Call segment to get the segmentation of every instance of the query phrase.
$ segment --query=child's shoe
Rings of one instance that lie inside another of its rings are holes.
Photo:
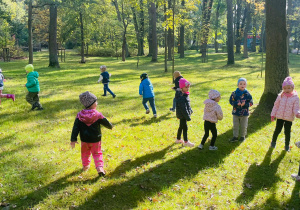
[[[148,108],[146,111],[146,114],[149,114],[150,112],[150,110]]]
[[[238,138],[237,137],[233,137],[233,138],[228,141],[231,142],[237,142],[238,140]]]
[[[97,171],[99,176],[105,176],[106,174],[105,169],[104,171],[103,167],[100,167],[100,166],[96,168]]]
[[[194,147],[194,143],[192,143],[189,141],[185,142],[184,141],[184,146],[189,147]]]
[[[115,96],[117,95],[113,95],[113,98],[117,97]]]
[[[219,149],[215,146],[209,146],[209,150],[217,150]]]
[[[245,137],[240,137],[239,141],[241,142],[245,141]]]
[[[183,144],[184,142],[184,141],[180,139],[179,141],[178,139],[174,142],[178,144]]]
[[[175,109],[171,108],[169,110],[173,112],[175,112]]]
[[[89,165],[87,166],[83,166],[83,170],[84,172],[88,170],[89,170],[90,166]]]
[[[103,94],[102,96],[108,96],[104,94]]]
[[[7,94],[6,98],[7,96],[7,99],[10,98],[14,101],[15,101],[15,95],[13,94]]]
[[[32,106],[31,110],[33,110],[38,107],[39,107],[38,103],[36,101]]]
[[[300,176],[297,174],[292,174],[291,177],[297,181],[300,181]]]
[[[157,118],[157,114],[154,114],[153,117],[156,118]]]
[[[201,150],[204,148],[204,145],[200,144],[198,147],[198,149],[202,149]]]
[[[299,149],[300,147],[300,140],[299,142],[295,142],[295,144]]]

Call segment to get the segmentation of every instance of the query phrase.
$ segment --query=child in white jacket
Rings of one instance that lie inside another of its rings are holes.
[[[202,150],[206,141],[209,136],[209,131],[211,131],[212,135],[211,144],[210,142],[209,150],[215,150],[219,149],[215,146],[215,142],[217,137],[217,133],[216,124],[218,121],[223,119],[223,113],[221,108],[218,104],[221,98],[220,93],[216,90],[210,90],[209,95],[209,99],[206,99],[204,102],[205,105],[204,112],[203,120],[205,121],[204,123],[204,127],[205,133],[202,139],[202,140],[201,144],[197,147]]]

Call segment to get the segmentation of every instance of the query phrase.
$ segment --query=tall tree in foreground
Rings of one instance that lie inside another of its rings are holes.
[[[266,0],[266,59],[265,82],[265,86],[263,94],[260,100],[259,106],[265,107],[269,110],[271,110],[278,93],[282,90],[282,82],[289,74],[287,54],[287,43],[286,39],[288,34],[286,24],[286,0]]]
[[[184,58],[184,45],[185,37],[184,35],[185,31],[185,27],[183,23],[180,27],[179,46],[179,48],[180,58]],[[181,5],[184,9],[185,4],[185,0],[182,0],[181,3]],[[183,16],[182,18],[184,18]]]
[[[213,0],[203,0],[202,15],[202,22],[203,22],[201,30],[201,46],[202,58],[205,58],[206,56],[206,52],[208,40],[209,33],[210,27],[210,23],[211,11],[213,3]]]
[[[151,39],[152,51],[152,62],[157,62],[157,57],[158,51],[157,40],[156,23],[157,18],[156,15],[156,8],[155,3],[151,2],[149,4],[149,14],[151,23],[150,26],[152,27],[148,29],[151,30],[151,35],[152,35]],[[149,33],[150,35],[150,30]]]
[[[228,59],[227,64],[229,65],[234,64],[234,45],[233,22],[233,9],[232,0],[226,0],[227,4],[227,43]]]
[[[29,60],[29,64],[33,64],[33,44],[32,27],[32,0],[29,0],[28,5],[28,44]]]
[[[52,3],[50,6],[50,15],[49,34],[49,67],[53,67],[60,68],[58,59],[57,50],[57,5],[56,3]]]

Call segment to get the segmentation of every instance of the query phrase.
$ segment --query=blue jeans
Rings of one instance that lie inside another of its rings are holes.
[[[173,105],[172,109],[175,110],[176,108],[176,97],[174,97],[173,101]]]
[[[109,89],[108,84],[107,82],[107,84],[103,84],[104,86],[103,90],[104,88],[104,94],[105,96],[107,92],[105,91],[108,91],[112,96],[116,95]]]
[[[156,114],[156,110],[154,97],[150,97],[152,98],[143,98],[143,99],[142,103],[145,109],[148,110],[149,108],[147,104],[148,100],[149,102],[153,112],[153,114]]]

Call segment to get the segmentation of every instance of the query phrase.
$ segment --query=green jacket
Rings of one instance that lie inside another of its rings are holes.
[[[38,72],[34,71],[33,71],[27,74],[27,81],[26,86],[29,92],[39,92],[40,90],[39,82],[38,79],[39,75]]]

